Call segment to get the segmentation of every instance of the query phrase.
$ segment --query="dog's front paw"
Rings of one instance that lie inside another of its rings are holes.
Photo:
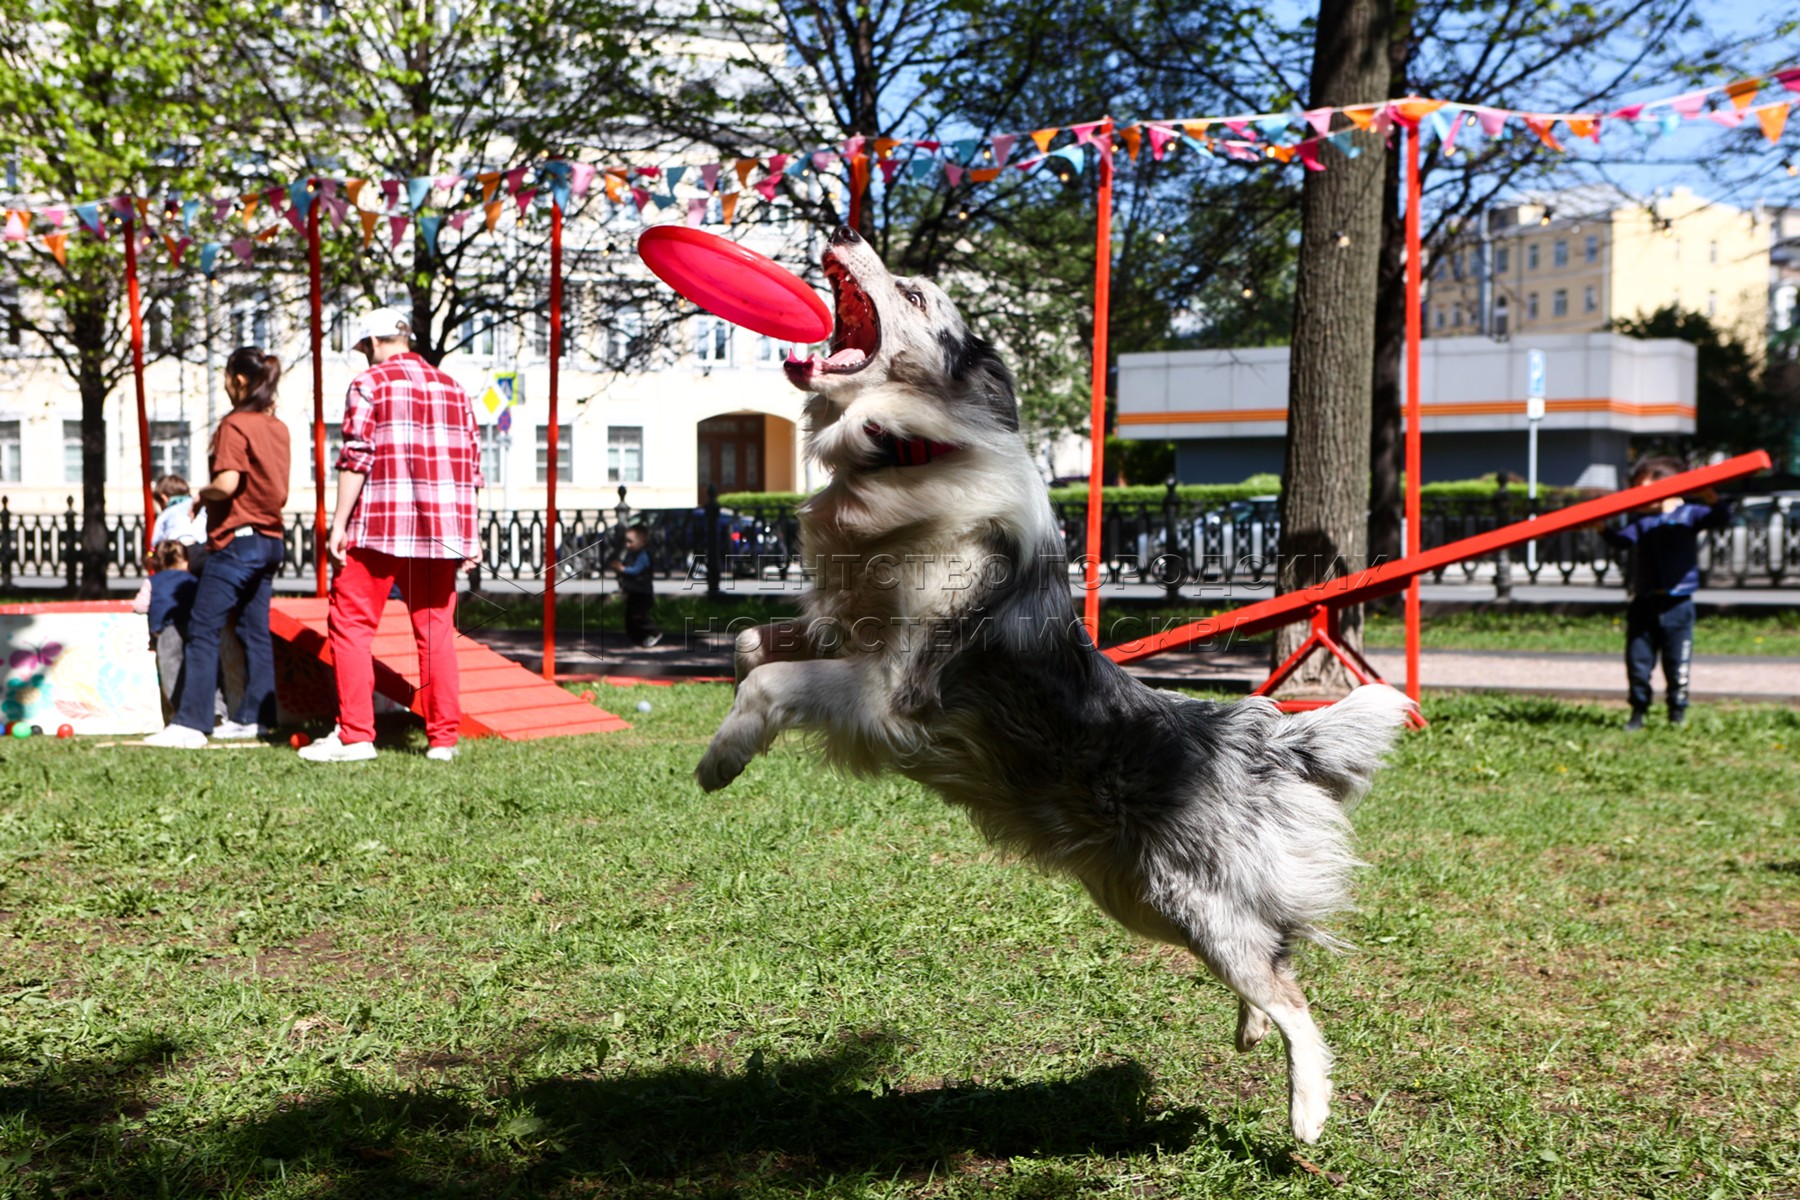
[[[703,790],[710,793],[726,787],[740,775],[759,750],[759,742],[753,731],[745,728],[746,722],[730,719],[718,730],[696,769],[696,778]]]
[[[1329,1116],[1331,1092],[1330,1080],[1322,1080],[1307,1088],[1295,1088],[1290,1100],[1290,1114],[1292,1130],[1296,1139],[1304,1144],[1315,1144],[1319,1139]]]

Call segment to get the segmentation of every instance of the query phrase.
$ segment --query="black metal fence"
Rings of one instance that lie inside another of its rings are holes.
[[[475,578],[523,580],[542,577],[552,536],[557,547],[558,578],[600,578],[621,545],[624,525],[642,522],[648,530],[659,576],[705,580],[709,558],[718,557],[721,579],[800,580],[797,516],[789,505],[632,510],[621,488],[620,503],[610,508],[563,508],[552,532],[541,509],[482,513],[479,527],[482,567]],[[1163,500],[1115,502],[1104,509],[1100,553],[1107,583],[1150,583],[1175,591],[1192,585],[1261,584],[1273,574],[1280,529],[1274,500],[1242,501],[1211,509],[1183,503],[1172,490]],[[1715,587],[1773,586],[1800,578],[1800,505],[1790,515],[1776,502],[1751,498],[1742,502],[1731,527],[1702,537],[1701,562],[1706,584]],[[1620,556],[1594,530],[1566,531],[1498,555],[1467,561],[1434,573],[1434,581],[1492,581],[1502,591],[1513,583],[1620,584],[1625,576]],[[19,514],[0,496],[0,587],[20,578],[77,582],[82,521],[71,496],[63,514]],[[1428,549],[1516,522],[1532,513],[1520,492],[1503,490],[1490,497],[1431,498],[1424,501],[1421,544]],[[111,575],[130,577],[142,574],[143,515],[109,516],[107,558]],[[311,518],[296,514],[285,532],[289,552],[280,574],[296,577],[312,574],[315,550]],[[1053,504],[1070,564],[1080,564],[1087,552],[1085,503]]]

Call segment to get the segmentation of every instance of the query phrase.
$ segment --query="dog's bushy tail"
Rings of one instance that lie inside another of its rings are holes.
[[[1328,707],[1298,714],[1276,724],[1271,731],[1271,742],[1290,756],[1293,770],[1329,793],[1349,811],[1368,789],[1398,731],[1416,705],[1402,693],[1388,685],[1361,686],[1344,699]]]

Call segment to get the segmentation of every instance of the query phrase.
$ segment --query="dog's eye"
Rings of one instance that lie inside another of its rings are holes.
[[[905,299],[919,309],[924,310],[926,306],[923,293],[914,289],[900,288]]]

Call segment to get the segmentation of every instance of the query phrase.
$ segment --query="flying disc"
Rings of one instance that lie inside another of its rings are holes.
[[[720,236],[686,226],[662,225],[646,229],[637,240],[637,252],[654,274],[685,297],[728,322],[774,338],[803,345],[828,339],[834,321],[828,304],[805,281],[770,258]]]

